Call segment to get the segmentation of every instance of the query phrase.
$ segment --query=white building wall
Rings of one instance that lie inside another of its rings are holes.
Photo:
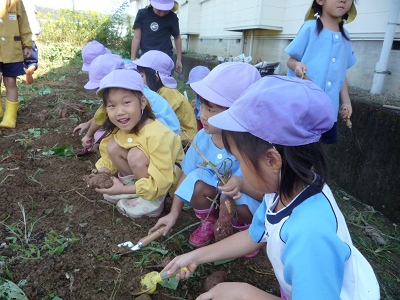
[[[200,18],[199,35],[190,36],[190,50],[195,52],[219,56],[236,56],[242,53],[249,55],[251,36],[251,30],[239,31],[229,31],[225,29],[249,26],[253,23],[267,23],[272,27],[282,27],[278,30],[255,30],[252,53],[253,63],[260,60],[281,62],[278,72],[283,75],[287,72],[286,62],[288,58],[284,51],[285,48],[295,36],[304,21],[304,16],[312,0],[249,0],[245,1],[233,0],[188,0],[188,4],[197,3],[198,7],[195,13],[201,14]],[[357,64],[348,71],[348,79],[350,85],[368,90],[371,88],[375,67],[379,57],[388,21],[392,0],[369,1],[363,0],[356,3],[358,14],[354,22],[345,25],[351,36],[354,51],[357,58]],[[391,50],[389,68],[392,74],[386,76],[384,91],[387,95],[400,93],[400,50]],[[400,40],[400,26],[398,25],[394,39]],[[183,19],[183,9],[178,12],[178,17]],[[179,0],[183,3],[187,0]],[[187,36],[183,36],[184,41]]]

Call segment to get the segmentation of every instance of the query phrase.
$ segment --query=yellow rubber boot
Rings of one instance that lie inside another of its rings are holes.
[[[19,102],[12,102],[6,99],[5,104],[5,110],[4,117],[1,123],[0,124],[0,128],[11,128],[9,129],[15,128],[16,124],[17,111],[19,106]]]

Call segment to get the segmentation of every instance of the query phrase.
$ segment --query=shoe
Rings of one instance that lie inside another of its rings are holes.
[[[30,85],[31,84],[33,83],[33,76],[32,76],[36,68],[33,66],[32,66],[27,69],[26,70],[26,84]]]
[[[140,197],[135,198],[131,199],[122,199],[118,201],[117,206],[119,211],[123,214],[129,217],[135,218],[139,218],[144,216],[151,217],[159,217],[163,210],[164,206],[164,202],[166,195],[162,195],[157,199],[153,201],[146,200]]]
[[[190,235],[189,242],[192,245],[197,248],[202,247],[210,243],[214,236],[214,225],[218,217],[218,211],[214,209],[206,209],[202,210],[194,209],[196,217],[200,219],[201,223],[199,227]]]

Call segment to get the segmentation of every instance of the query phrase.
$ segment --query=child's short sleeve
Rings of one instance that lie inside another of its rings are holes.
[[[197,163],[199,156],[198,152],[196,150],[193,146],[190,146],[181,164],[182,170],[185,175],[189,174],[189,173],[197,168]],[[193,140],[193,143],[198,146],[198,138],[199,134],[197,134]]]
[[[348,57],[347,62],[347,68],[351,68],[356,62],[356,58],[352,47],[352,43],[350,41],[349,43]],[[346,35],[350,38],[349,32],[346,29],[345,31]]]
[[[267,240],[265,232],[265,221],[266,213],[267,209],[265,199],[266,195],[253,216],[253,219],[251,224],[249,228],[249,234],[252,240],[257,243],[263,242],[267,242]]]
[[[175,13],[173,13],[174,17],[172,18],[171,31],[171,35],[174,37],[178,37],[180,35],[179,20]]]
[[[133,29],[141,29],[142,27],[142,20],[144,12],[144,10],[142,9],[140,9],[137,14],[134,22]]]
[[[294,58],[300,62],[306,50],[310,40],[310,33],[312,29],[311,26],[314,23],[310,23],[316,21],[306,21],[301,27],[295,38],[293,40],[285,49],[285,52],[290,56]]]

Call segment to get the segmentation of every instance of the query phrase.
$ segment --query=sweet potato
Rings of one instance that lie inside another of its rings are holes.
[[[208,291],[218,284],[223,282],[227,281],[227,273],[224,271],[217,271],[213,273],[208,277],[207,277],[205,282],[204,285],[204,291],[206,292]]]
[[[214,233],[215,241],[217,242],[233,234],[233,229],[231,221],[236,211],[236,204],[233,199],[229,197],[224,197],[226,198],[221,199],[220,206],[219,217],[214,225]]]
[[[88,187],[92,189],[101,188],[101,189],[105,188],[109,188],[113,186],[113,181],[111,177],[108,173],[100,172],[98,173],[91,173],[93,174],[83,176],[83,179],[86,183]]]

